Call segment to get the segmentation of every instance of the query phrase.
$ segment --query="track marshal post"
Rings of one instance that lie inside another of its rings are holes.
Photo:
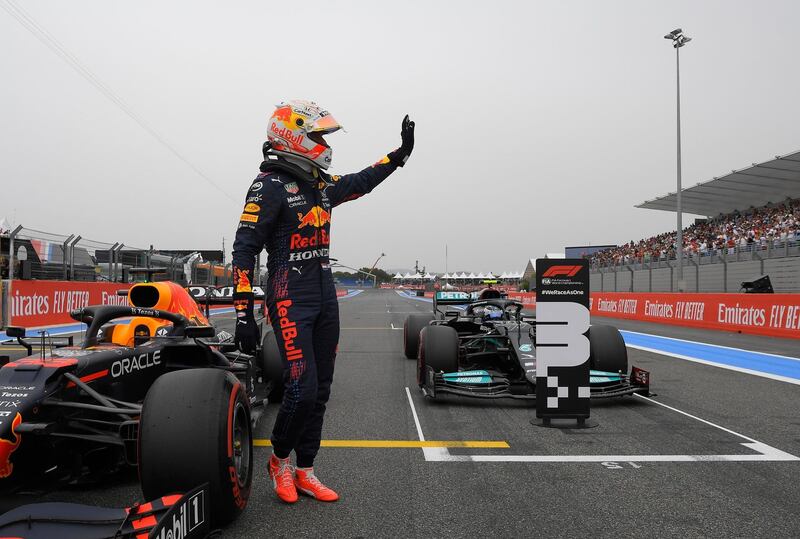
[[[536,259],[536,419],[535,424],[548,427],[581,428],[596,426],[596,421],[589,425],[590,407],[589,363],[590,351],[588,332],[590,326],[589,279],[589,262],[583,259]]]

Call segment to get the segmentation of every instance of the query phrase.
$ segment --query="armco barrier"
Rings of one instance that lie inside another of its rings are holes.
[[[590,302],[592,315],[620,318],[692,327],[798,339],[800,335],[800,294],[712,294],[696,293],[692,294],[668,293],[624,293],[592,292]]]
[[[12,326],[35,327],[74,323],[69,314],[71,310],[92,305],[106,304],[115,305],[127,305],[127,299],[117,295],[117,291],[129,288],[131,284],[69,281],[14,280],[6,295],[8,320],[5,325]]]

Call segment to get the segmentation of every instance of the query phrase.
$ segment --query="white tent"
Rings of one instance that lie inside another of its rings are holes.
[[[467,276],[465,277],[468,279],[475,279],[478,277],[472,272]]]
[[[434,280],[436,276],[429,273],[426,272],[426,273],[423,278],[426,280]]]
[[[496,279],[496,276],[491,273],[493,272],[488,272],[485,277],[487,279]]]
[[[458,277],[460,279],[467,279],[468,277],[466,273],[462,272]]]
[[[475,277],[478,279],[484,279],[487,277],[481,272]]]
[[[403,279],[403,276],[399,273],[398,273],[394,275],[393,279],[397,280],[402,279]]]
[[[414,278],[413,275],[407,272],[402,278],[405,280],[410,280]]]

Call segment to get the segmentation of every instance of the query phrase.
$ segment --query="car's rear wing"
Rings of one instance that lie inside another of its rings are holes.
[[[210,316],[210,309],[211,305],[229,305],[233,303],[233,295],[234,291],[233,286],[223,286],[223,287],[208,285],[190,285],[185,288],[190,296],[195,300],[197,304],[204,307],[204,313],[207,318]],[[262,313],[265,312],[264,299],[265,301],[265,295],[262,287],[253,285],[252,289],[256,304],[261,304],[262,308]]]
[[[438,307],[441,305],[466,305],[472,303],[474,300],[469,293],[460,291],[439,291],[434,293],[433,306],[434,311],[438,311]]]
[[[231,304],[233,301],[233,296],[234,290],[232,286],[191,285],[188,285],[186,288],[189,294],[200,304],[204,304],[207,302],[213,304]],[[255,301],[264,300],[264,290],[259,286],[252,286]]]

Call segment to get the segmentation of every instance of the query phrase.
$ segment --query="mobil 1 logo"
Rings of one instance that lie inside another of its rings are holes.
[[[577,419],[581,425],[590,414],[589,360],[590,346],[587,333],[590,325],[589,296],[589,265],[586,259],[536,259],[536,377],[536,415],[548,425],[550,419]]]
[[[208,537],[209,523],[206,517],[208,513],[207,494],[207,483],[183,495],[160,519],[147,537],[155,539],[202,539]]]

